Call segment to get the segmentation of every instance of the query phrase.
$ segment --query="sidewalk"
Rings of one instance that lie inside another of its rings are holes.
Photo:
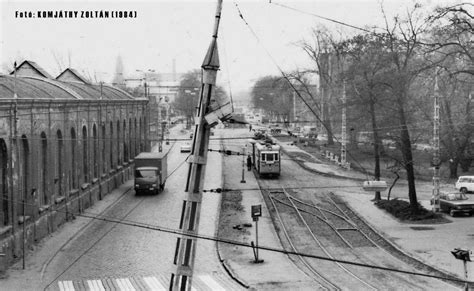
[[[218,254],[226,269],[243,285],[250,286],[252,290],[287,290],[315,290],[316,286],[315,281],[299,270],[287,255],[263,250],[259,250],[259,258],[265,261],[262,263],[254,263],[255,258],[252,249],[247,247],[235,246],[223,243],[219,243],[217,247]],[[245,170],[244,175],[245,183],[241,183],[241,178],[242,168],[239,162],[239,166],[234,166],[230,164],[226,165],[223,174],[226,188],[235,189],[240,189],[242,194],[242,199],[241,203],[243,210],[236,216],[232,217],[232,224],[247,223],[251,223],[253,227],[242,229],[243,240],[249,243],[252,241],[256,243],[256,226],[251,217],[251,205],[261,205],[262,209],[262,215],[258,221],[258,245],[281,249],[281,244],[269,212],[261,194],[257,181],[253,172]]]
[[[376,207],[371,200],[375,194],[371,192],[365,192],[361,189],[352,193],[335,191],[344,201],[370,225],[401,250],[413,257],[439,270],[464,279],[464,270],[462,261],[455,259],[451,252],[455,248],[474,249],[474,224],[471,217],[460,217],[448,218],[453,223],[441,224],[426,224],[402,223],[384,211]],[[334,164],[325,163],[318,157],[313,156],[317,162],[304,162],[305,166],[323,174],[359,179],[368,179],[362,174],[355,171],[345,170]],[[433,187],[431,183],[423,182],[417,182],[417,192],[419,196],[419,201],[426,209],[431,209],[429,202]],[[407,198],[406,182],[392,190],[392,197]],[[289,152],[310,154],[295,146],[281,144],[283,150]],[[474,280],[474,269],[468,263],[468,274],[470,281]],[[443,185],[448,188],[451,185]]]
[[[67,243],[84,229],[93,220],[90,218],[77,217],[76,219],[65,224],[61,228],[44,239],[35,246],[33,250],[30,250],[26,256],[25,270],[22,269],[22,260],[20,260],[10,267],[6,273],[6,278],[1,279],[1,283],[0,290],[36,290],[36,288],[42,280],[43,273],[52,259]],[[98,201],[91,207],[87,209],[87,214],[92,216],[102,214],[112,204],[133,186],[133,180],[129,180],[106,195],[103,199]]]

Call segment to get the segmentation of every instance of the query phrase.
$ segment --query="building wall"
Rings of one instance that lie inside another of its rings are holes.
[[[148,121],[146,100],[49,100],[19,99],[16,108],[17,123],[15,124],[15,104],[12,99],[0,101],[0,185],[3,199],[0,199],[0,253],[4,253],[7,264],[11,263],[22,254],[23,221],[26,220],[26,242],[30,245],[56,230],[61,225],[73,217],[75,213],[80,213],[131,177],[131,168],[134,156],[140,152],[149,148],[147,137],[147,127]]]

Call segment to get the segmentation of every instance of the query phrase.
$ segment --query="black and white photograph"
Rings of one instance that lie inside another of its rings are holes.
[[[474,3],[464,0],[148,0],[137,1],[87,0],[0,0],[0,291],[134,291],[323,290],[474,290],[474,158]]]

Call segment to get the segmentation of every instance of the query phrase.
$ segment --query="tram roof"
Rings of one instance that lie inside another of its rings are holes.
[[[264,150],[275,151],[280,150],[280,145],[276,144],[264,143],[256,143],[256,147],[260,150]]]

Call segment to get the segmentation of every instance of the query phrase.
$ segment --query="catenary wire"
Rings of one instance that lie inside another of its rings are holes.
[[[367,268],[376,269],[406,274],[410,275],[426,277],[450,281],[462,283],[474,283],[472,282],[452,277],[443,277],[419,272],[415,272],[380,266],[370,265],[353,261],[324,257],[308,253],[303,253],[295,251],[290,251],[273,247],[264,246],[260,245],[257,247],[247,243],[206,235],[184,233],[180,230],[159,226],[127,220],[125,218],[121,219],[115,218],[109,218],[105,216],[95,215],[89,215],[86,213],[73,213],[76,217],[81,217],[108,222],[114,223],[117,225],[123,225],[141,228],[179,235],[184,235],[193,238],[225,243],[237,246],[247,247],[281,253],[288,255],[294,255],[339,263],[358,266]],[[49,285],[53,283],[59,276],[56,277]],[[55,210],[59,212],[66,212],[61,210]],[[86,253],[83,253],[76,261]]]

